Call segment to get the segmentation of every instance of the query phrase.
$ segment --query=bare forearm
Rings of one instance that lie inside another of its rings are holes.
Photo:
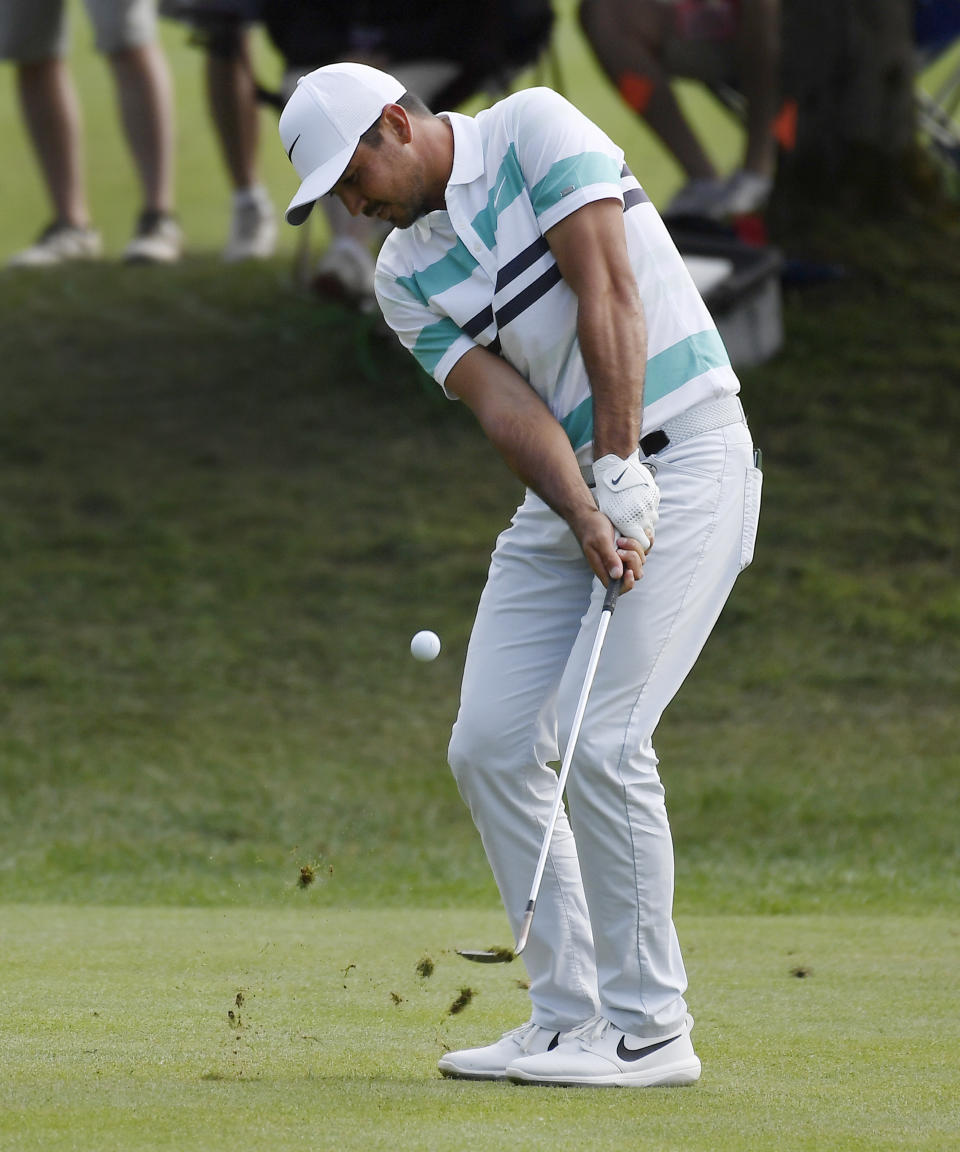
[[[560,424],[527,382],[506,362],[479,347],[467,353],[450,372],[446,382],[449,389],[468,404],[486,434],[514,473],[568,523],[594,573],[601,579],[624,577],[623,591],[628,591],[641,574],[644,555],[637,541],[617,539],[613,524],[599,509],[582,476],[575,453]]]
[[[638,443],[642,421],[643,391],[646,357],[646,330],[641,302],[633,280],[622,286],[610,285],[609,290],[601,295],[581,298],[578,317],[578,338],[593,397],[594,439],[594,455],[597,459],[609,453],[624,457],[634,451]]]
[[[596,505],[582,477],[577,459],[563,429],[541,399],[511,366],[481,349],[470,353],[453,369],[446,383],[469,404],[489,439],[515,474],[576,530],[578,522],[585,516],[596,513]],[[484,386],[475,388],[469,386],[481,371]]]
[[[590,204],[569,215],[546,234],[561,273],[578,299],[577,335],[593,398],[594,455],[597,459],[609,453],[624,457],[636,450],[642,421],[643,390],[646,362],[646,329],[642,304],[626,244],[621,203],[610,198]]]

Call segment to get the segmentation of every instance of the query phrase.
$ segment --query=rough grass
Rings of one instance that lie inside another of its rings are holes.
[[[284,263],[223,275],[214,261],[194,260],[175,270],[76,269],[51,281],[33,276],[0,278],[0,350],[4,376],[0,438],[0,773],[0,886],[16,900],[272,902],[293,890],[301,865],[318,866],[315,900],[332,903],[491,901],[487,867],[444,763],[464,646],[492,544],[520,492],[463,411],[445,401],[371,325],[297,294]],[[757,560],[739,584],[696,670],[663,721],[657,741],[677,839],[680,907],[767,911],[814,909],[840,901],[853,907],[934,907],[956,898],[958,531],[960,504],[953,449],[960,424],[960,344],[950,296],[958,245],[953,234],[911,219],[863,228],[851,243],[823,228],[817,243],[845,256],[850,276],[837,284],[787,295],[787,346],[777,361],[743,374],[745,402],[765,458],[765,498]],[[433,627],[445,641],[441,659],[427,666],[409,659],[408,639],[420,627]]]

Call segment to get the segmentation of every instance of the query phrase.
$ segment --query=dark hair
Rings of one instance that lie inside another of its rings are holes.
[[[432,112],[424,102],[412,92],[407,91],[395,102],[406,111],[413,118],[421,118],[431,116]],[[371,148],[378,148],[382,141],[381,115],[361,137],[359,142]]]

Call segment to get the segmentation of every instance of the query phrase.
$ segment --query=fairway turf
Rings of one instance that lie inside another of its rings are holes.
[[[631,1145],[679,1152],[947,1150],[960,1142],[959,1018],[947,1008],[957,999],[960,938],[948,917],[688,917],[678,924],[690,970],[694,1039],[705,1070],[695,1088],[638,1090],[540,1089],[443,1081],[434,1066],[445,1048],[483,1043],[526,1018],[521,964],[485,968],[465,963],[452,949],[504,936],[504,919],[498,912],[190,909],[7,906],[1,907],[0,1145],[5,1149],[155,1149],[181,1152],[465,1149],[505,1146],[574,1152]],[[449,1010],[465,986],[474,992],[466,1009],[453,1016]],[[428,978],[417,970],[425,955],[435,963]]]

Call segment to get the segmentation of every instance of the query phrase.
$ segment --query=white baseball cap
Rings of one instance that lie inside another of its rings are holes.
[[[406,90],[395,77],[366,65],[351,63],[339,63],[320,68],[300,78],[280,117],[279,130],[283,146],[302,182],[285,213],[286,222],[297,226],[306,220],[316,200],[330,191],[345,171],[362,135],[378,120],[385,106],[396,103]]]

